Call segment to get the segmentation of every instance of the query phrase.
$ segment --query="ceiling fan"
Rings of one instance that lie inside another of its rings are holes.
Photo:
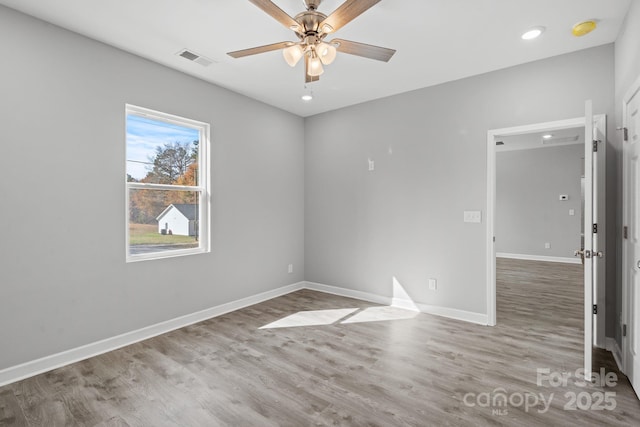
[[[330,34],[338,30],[379,2],[381,0],[347,0],[332,13],[328,16],[316,10],[323,0],[303,0],[307,10],[300,13],[293,18],[269,0],[248,0],[295,33],[299,40],[298,42],[287,41],[231,52],[227,53],[232,57],[238,58],[281,49],[286,62],[293,68],[303,57],[305,66],[305,82],[310,83],[319,80],[320,75],[324,72],[323,65],[328,65],[333,62],[338,52],[350,54],[386,62],[390,60],[396,50],[341,39],[323,40]]]

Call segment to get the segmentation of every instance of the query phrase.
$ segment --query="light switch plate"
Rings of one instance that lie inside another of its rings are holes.
[[[469,223],[481,223],[481,211],[464,211],[464,222]]]

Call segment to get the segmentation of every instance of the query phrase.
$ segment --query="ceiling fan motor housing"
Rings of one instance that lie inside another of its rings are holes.
[[[303,0],[303,1],[305,5],[308,10],[317,10],[322,1],[323,0]]]
[[[312,10],[303,12],[295,16],[294,20],[300,24],[303,30],[298,32],[303,34],[299,37],[302,38],[305,36],[314,35],[320,33],[320,23],[324,21],[327,17],[325,14]]]

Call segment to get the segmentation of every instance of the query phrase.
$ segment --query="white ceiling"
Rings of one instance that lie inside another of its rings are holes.
[[[314,100],[307,104],[299,99],[304,90],[303,63],[290,69],[278,51],[237,59],[230,58],[226,52],[283,41],[296,39],[293,33],[246,0],[0,0],[1,4],[31,15],[301,116],[307,116],[375,99],[615,41],[631,0],[384,0],[335,33],[335,37],[396,49],[396,55],[387,63],[339,53],[335,62],[326,67],[320,81],[312,84]],[[585,19],[598,19],[598,30],[579,39],[571,35],[571,26]],[[205,67],[175,55],[185,48],[214,60],[215,64]],[[292,16],[304,10],[303,0],[273,0],[277,5]],[[535,41],[522,41],[519,34],[533,26],[546,26],[546,32]],[[319,10],[327,15],[341,4],[343,0],[324,0]]]
[[[509,151],[553,147],[565,145],[584,144],[584,138],[585,128],[583,126],[575,128],[563,129],[549,131],[540,131],[522,134],[505,136],[497,136],[495,140],[503,142],[503,145],[496,145],[496,151]],[[542,138],[544,135],[552,135],[547,139]]]

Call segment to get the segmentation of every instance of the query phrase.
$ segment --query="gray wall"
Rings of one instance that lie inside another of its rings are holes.
[[[615,43],[615,120],[611,120],[612,127],[621,127],[623,123],[622,114],[622,104],[625,93],[640,76],[640,5],[640,1],[634,0],[631,4],[623,26]],[[616,218],[616,231],[609,234],[608,249],[616,251],[616,258],[608,257],[607,271],[622,271],[622,148],[622,135],[612,130],[614,136],[610,138],[611,153],[608,157],[608,170],[612,172],[608,176],[608,196],[609,218]],[[611,291],[607,295],[607,313],[612,313],[607,319],[607,336],[615,336],[620,348],[622,344],[621,338],[620,315],[622,308],[622,275],[618,274],[613,278],[617,286],[607,289]]]
[[[496,152],[496,215],[495,220],[496,252],[513,254],[573,258],[573,251],[580,248],[581,218],[581,178],[584,159],[584,145],[568,145],[564,146],[501,152]],[[559,201],[559,194],[569,195],[568,201]],[[569,209],[574,209],[574,216],[569,216]],[[546,242],[550,243],[550,249],[545,248]]]
[[[604,46],[502,70],[302,119],[0,6],[0,42],[4,59],[0,71],[0,116],[3,153],[0,157],[2,206],[0,221],[0,318],[0,369],[304,279],[390,296],[394,276],[416,301],[481,313],[485,312],[486,131],[492,129],[583,116],[583,100],[594,99],[595,112],[613,115],[615,94],[615,120],[609,120],[609,140],[621,121],[621,96],[640,71],[640,4],[635,1],[616,46],[615,93],[612,45]],[[124,103],[130,103],[208,122],[212,124],[212,254],[126,264],[124,250]],[[608,158],[608,202],[610,218],[621,218],[618,136],[608,143],[618,152]],[[607,243],[607,270],[615,282],[620,221],[609,221],[616,228]],[[483,224],[463,224],[463,210],[483,210]],[[619,287],[608,286],[608,304],[621,307]],[[439,279],[438,292],[426,291],[429,277]],[[368,158],[375,160],[375,171],[367,172]],[[295,274],[285,273],[289,262],[295,265]]]
[[[0,158],[2,206],[0,220],[0,369],[210,307],[303,280],[303,234],[304,124],[303,119],[0,6],[0,42],[3,58],[0,68],[0,128],[2,151]],[[212,133],[212,252],[208,254],[125,264],[125,102],[211,123]],[[295,274],[287,274],[287,264],[294,263]]]
[[[584,116],[584,100],[592,98],[596,113],[613,114],[613,45],[598,47],[419,90],[315,116],[305,119],[305,275],[307,280],[388,296],[392,296],[392,281],[395,276],[416,302],[486,314],[486,224],[463,223],[463,210],[480,210],[486,214],[487,130]],[[438,278],[438,291],[428,291],[428,278]],[[369,157],[375,161],[374,172],[367,171]]]

